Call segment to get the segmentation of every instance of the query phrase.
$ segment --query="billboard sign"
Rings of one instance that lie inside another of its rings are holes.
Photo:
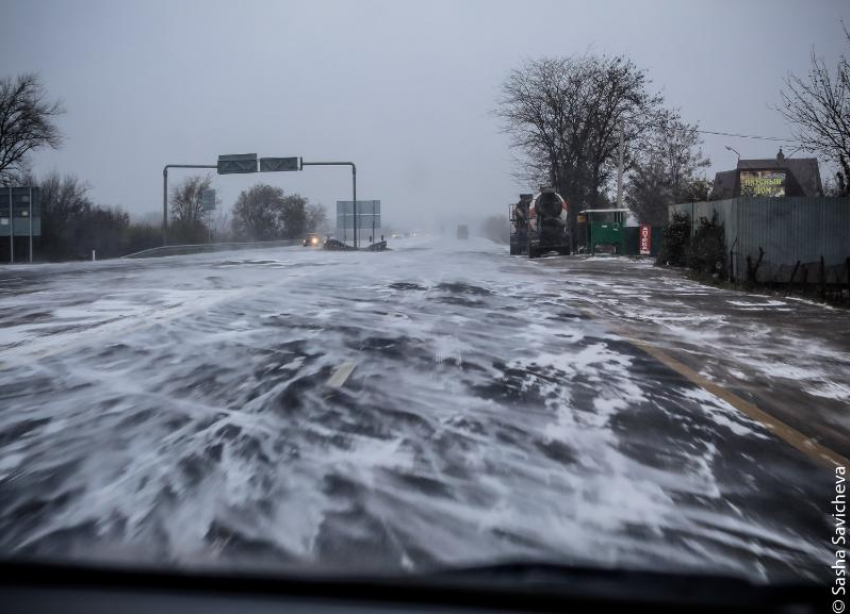
[[[16,236],[29,236],[31,227],[33,236],[41,236],[41,208],[40,187],[15,187],[13,188],[0,188],[0,236],[10,236],[10,231]]]
[[[786,185],[786,171],[781,169],[774,170],[744,170],[740,171],[740,195],[754,197],[784,197]]]
[[[651,226],[647,225],[640,225],[639,230],[639,255],[651,255]]]
[[[381,226],[381,200],[361,200],[357,202],[357,207],[358,229],[373,229],[371,228],[379,229]],[[339,230],[350,230],[354,228],[354,201],[337,201],[337,221],[336,228]]]

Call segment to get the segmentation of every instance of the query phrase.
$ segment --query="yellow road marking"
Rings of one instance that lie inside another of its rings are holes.
[[[831,468],[837,466],[850,467],[850,460],[797,430],[718,384],[709,380],[693,369],[675,359],[656,346],[632,336],[608,320],[604,320],[607,325],[624,339],[695,384],[733,406],[751,419],[760,423],[772,433],[820,464]],[[588,309],[580,309],[588,316],[597,319],[595,314]]]

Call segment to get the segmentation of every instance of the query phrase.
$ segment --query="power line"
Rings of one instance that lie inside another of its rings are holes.
[[[653,115],[653,121],[647,122],[657,127],[661,126],[678,131],[685,132],[693,132],[705,134],[738,138],[744,138],[756,140],[760,140],[798,144],[800,141],[785,137],[753,135],[707,130],[685,126],[678,128],[670,126],[668,122],[662,122],[657,120],[658,115]],[[642,113],[625,119],[627,120],[639,117],[650,117],[650,113]]]
[[[733,133],[695,129],[686,129],[686,130],[699,133],[723,136],[739,138],[744,138],[777,142],[794,143],[798,143],[798,141],[789,138],[768,136],[749,135]]]

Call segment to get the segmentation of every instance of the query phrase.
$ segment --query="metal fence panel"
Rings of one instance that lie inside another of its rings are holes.
[[[710,219],[713,212],[717,212],[719,221],[724,224],[727,250],[731,252],[731,265],[737,278],[746,272],[745,263],[747,256],[756,261],[760,248],[764,251],[762,275],[768,276],[783,266],[793,266],[798,260],[802,263],[818,262],[822,256],[826,267],[842,264],[850,255],[850,198],[807,197],[769,198],[739,198],[718,201],[676,204],[669,208],[669,214],[684,213],[690,215],[693,233],[703,217]]]

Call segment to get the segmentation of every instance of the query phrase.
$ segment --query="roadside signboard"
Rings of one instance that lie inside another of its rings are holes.
[[[216,207],[216,191],[213,189],[206,189],[201,192],[201,203],[203,210],[208,212],[214,210]]]
[[[744,170],[740,171],[740,192],[741,196],[761,197],[784,197],[786,192],[786,174],[785,170],[778,169],[776,170]]]
[[[10,236],[10,231],[17,237],[30,236],[30,224],[33,236],[41,236],[41,208],[40,187],[11,187],[0,188],[0,237]],[[30,194],[32,194],[32,202],[30,202]]]
[[[651,255],[651,226],[647,225],[640,225],[639,234],[639,255]]]
[[[296,171],[301,170],[300,157],[285,157],[281,158],[273,157],[267,157],[265,158],[259,158],[260,172]]]
[[[357,216],[359,229],[380,229],[381,225],[381,200],[357,200]],[[353,230],[355,225],[354,218],[354,201],[337,201],[337,221],[336,228],[339,230]]]
[[[257,172],[258,166],[258,160],[256,152],[251,154],[241,154],[221,155],[218,157],[217,170],[218,174],[228,174],[251,173]]]

